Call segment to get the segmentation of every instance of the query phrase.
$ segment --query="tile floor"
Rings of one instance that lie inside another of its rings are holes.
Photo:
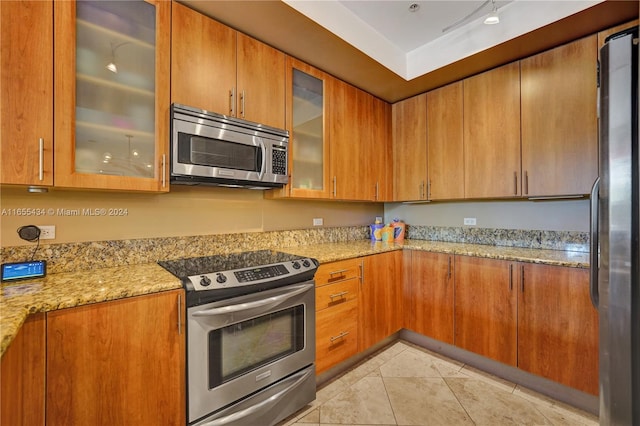
[[[518,386],[400,340],[318,390],[316,400],[310,405],[282,423],[281,426],[378,425],[417,425],[421,426],[442,425],[598,425],[598,419],[594,416]]]

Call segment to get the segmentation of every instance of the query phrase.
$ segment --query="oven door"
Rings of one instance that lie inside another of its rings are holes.
[[[311,281],[189,308],[187,313],[188,331],[187,364],[188,390],[188,418],[190,423],[200,420],[225,407],[241,400],[312,365],[315,360],[315,283]],[[313,394],[310,400],[315,399],[315,377],[311,376],[313,383]],[[254,401],[255,406],[263,401]]]

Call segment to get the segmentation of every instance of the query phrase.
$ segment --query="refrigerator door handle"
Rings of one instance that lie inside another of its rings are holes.
[[[592,188],[590,199],[590,296],[592,303],[596,309],[598,309],[599,303],[598,273],[599,267],[599,220],[598,213],[600,177],[598,177],[595,181]]]

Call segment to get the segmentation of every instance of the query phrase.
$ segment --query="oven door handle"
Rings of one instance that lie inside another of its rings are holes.
[[[292,290],[285,293],[264,299],[249,302],[230,305],[193,312],[192,316],[197,317],[223,315],[230,313],[248,310],[260,307],[269,306],[275,306],[288,299],[314,288],[314,284],[303,284],[301,285],[291,286]]]
[[[301,384],[307,380],[310,375],[314,372],[314,369],[309,369],[290,376],[287,380],[296,380],[284,389],[276,393],[263,401],[237,412],[202,424],[201,426],[222,426],[237,422],[238,421],[250,416],[254,416],[264,409],[269,408],[297,388]]]

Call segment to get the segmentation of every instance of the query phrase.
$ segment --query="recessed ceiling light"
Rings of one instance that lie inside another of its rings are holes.
[[[417,12],[419,10],[420,6],[418,3],[412,3],[409,7],[409,11],[412,12]]]

